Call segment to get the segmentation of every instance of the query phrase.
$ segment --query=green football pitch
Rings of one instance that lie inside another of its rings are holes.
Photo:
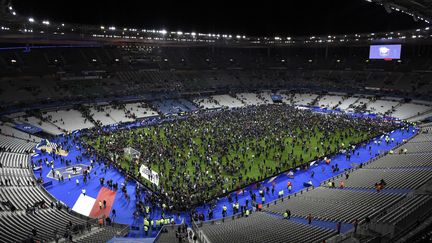
[[[138,175],[139,166],[143,163],[151,169],[160,175],[160,186],[164,192],[182,192],[189,196],[200,191],[200,199],[210,198],[224,191],[230,191],[289,169],[304,163],[339,151],[351,145],[356,144],[381,134],[380,129],[370,129],[376,126],[363,119],[342,119],[336,116],[318,114],[309,112],[305,115],[278,107],[274,108],[270,107],[271,113],[259,114],[260,110],[251,114],[230,114],[228,119],[222,114],[203,119],[194,117],[179,121],[152,126],[120,131],[110,134],[84,138],[99,154],[112,158],[117,157],[116,161],[125,170]],[[130,147],[140,151],[141,155],[140,159],[133,159],[122,152],[125,147]],[[143,183],[152,187],[150,182],[142,178]]]

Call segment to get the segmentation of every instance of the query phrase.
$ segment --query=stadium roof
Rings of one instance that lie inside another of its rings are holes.
[[[271,45],[308,45],[315,44],[319,45],[342,44],[354,45],[381,42],[406,42],[422,40],[432,41],[432,31],[431,27],[422,27],[401,31],[367,33],[309,36],[250,36],[220,33],[207,33],[172,31],[161,29],[141,29],[116,27],[111,25],[83,25],[57,22],[23,16],[16,13],[11,0],[0,0],[0,17],[2,24],[0,28],[1,42],[9,42],[13,41],[20,42],[42,43],[47,42],[63,43],[66,41],[92,43],[104,44],[123,43],[171,44],[206,45],[210,44]],[[429,24],[432,19],[432,0],[366,0],[383,6],[389,13],[395,11],[410,15],[417,21],[423,21]]]
[[[432,21],[432,0],[365,0],[367,1],[376,3],[382,5],[389,13],[392,11],[400,11],[413,16],[414,20],[422,20],[428,22],[428,23]]]

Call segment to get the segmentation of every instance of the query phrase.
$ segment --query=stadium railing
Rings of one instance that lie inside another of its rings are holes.
[[[195,234],[196,234],[199,241],[199,242],[204,243],[211,243],[211,242],[205,234],[200,228],[198,224],[197,223],[193,218],[192,220],[192,228]],[[199,222],[199,224],[202,224],[202,222]],[[214,223],[214,222],[215,221],[211,222]]]

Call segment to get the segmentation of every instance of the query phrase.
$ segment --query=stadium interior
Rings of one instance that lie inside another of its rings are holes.
[[[432,29],[426,27],[388,32],[315,36],[263,37],[125,28],[55,22],[19,15],[12,1],[0,0],[0,242],[193,242],[208,243],[231,242],[415,242],[432,242]],[[368,0],[379,7],[408,15],[427,26],[432,18],[432,0]]]

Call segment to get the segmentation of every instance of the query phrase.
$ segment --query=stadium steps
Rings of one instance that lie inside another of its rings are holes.
[[[352,109],[355,108],[354,105],[355,104],[361,99],[361,97],[357,97],[357,98],[353,103],[349,105],[347,109],[352,108]]]
[[[418,117],[422,117],[424,115],[432,112],[432,109],[429,109],[419,114],[406,118],[407,119],[404,119],[409,121],[414,119]]]
[[[310,103],[309,104],[309,105],[316,106],[318,106],[318,104],[321,98],[325,96],[323,95],[319,95]]]
[[[103,231],[103,229],[99,227],[93,227],[90,232],[89,232],[73,239],[76,242],[82,242],[80,241],[84,239],[84,238],[92,235],[97,234]],[[68,242],[63,238],[62,238],[57,242],[61,243]],[[53,243],[56,241],[52,241],[49,243]]]

